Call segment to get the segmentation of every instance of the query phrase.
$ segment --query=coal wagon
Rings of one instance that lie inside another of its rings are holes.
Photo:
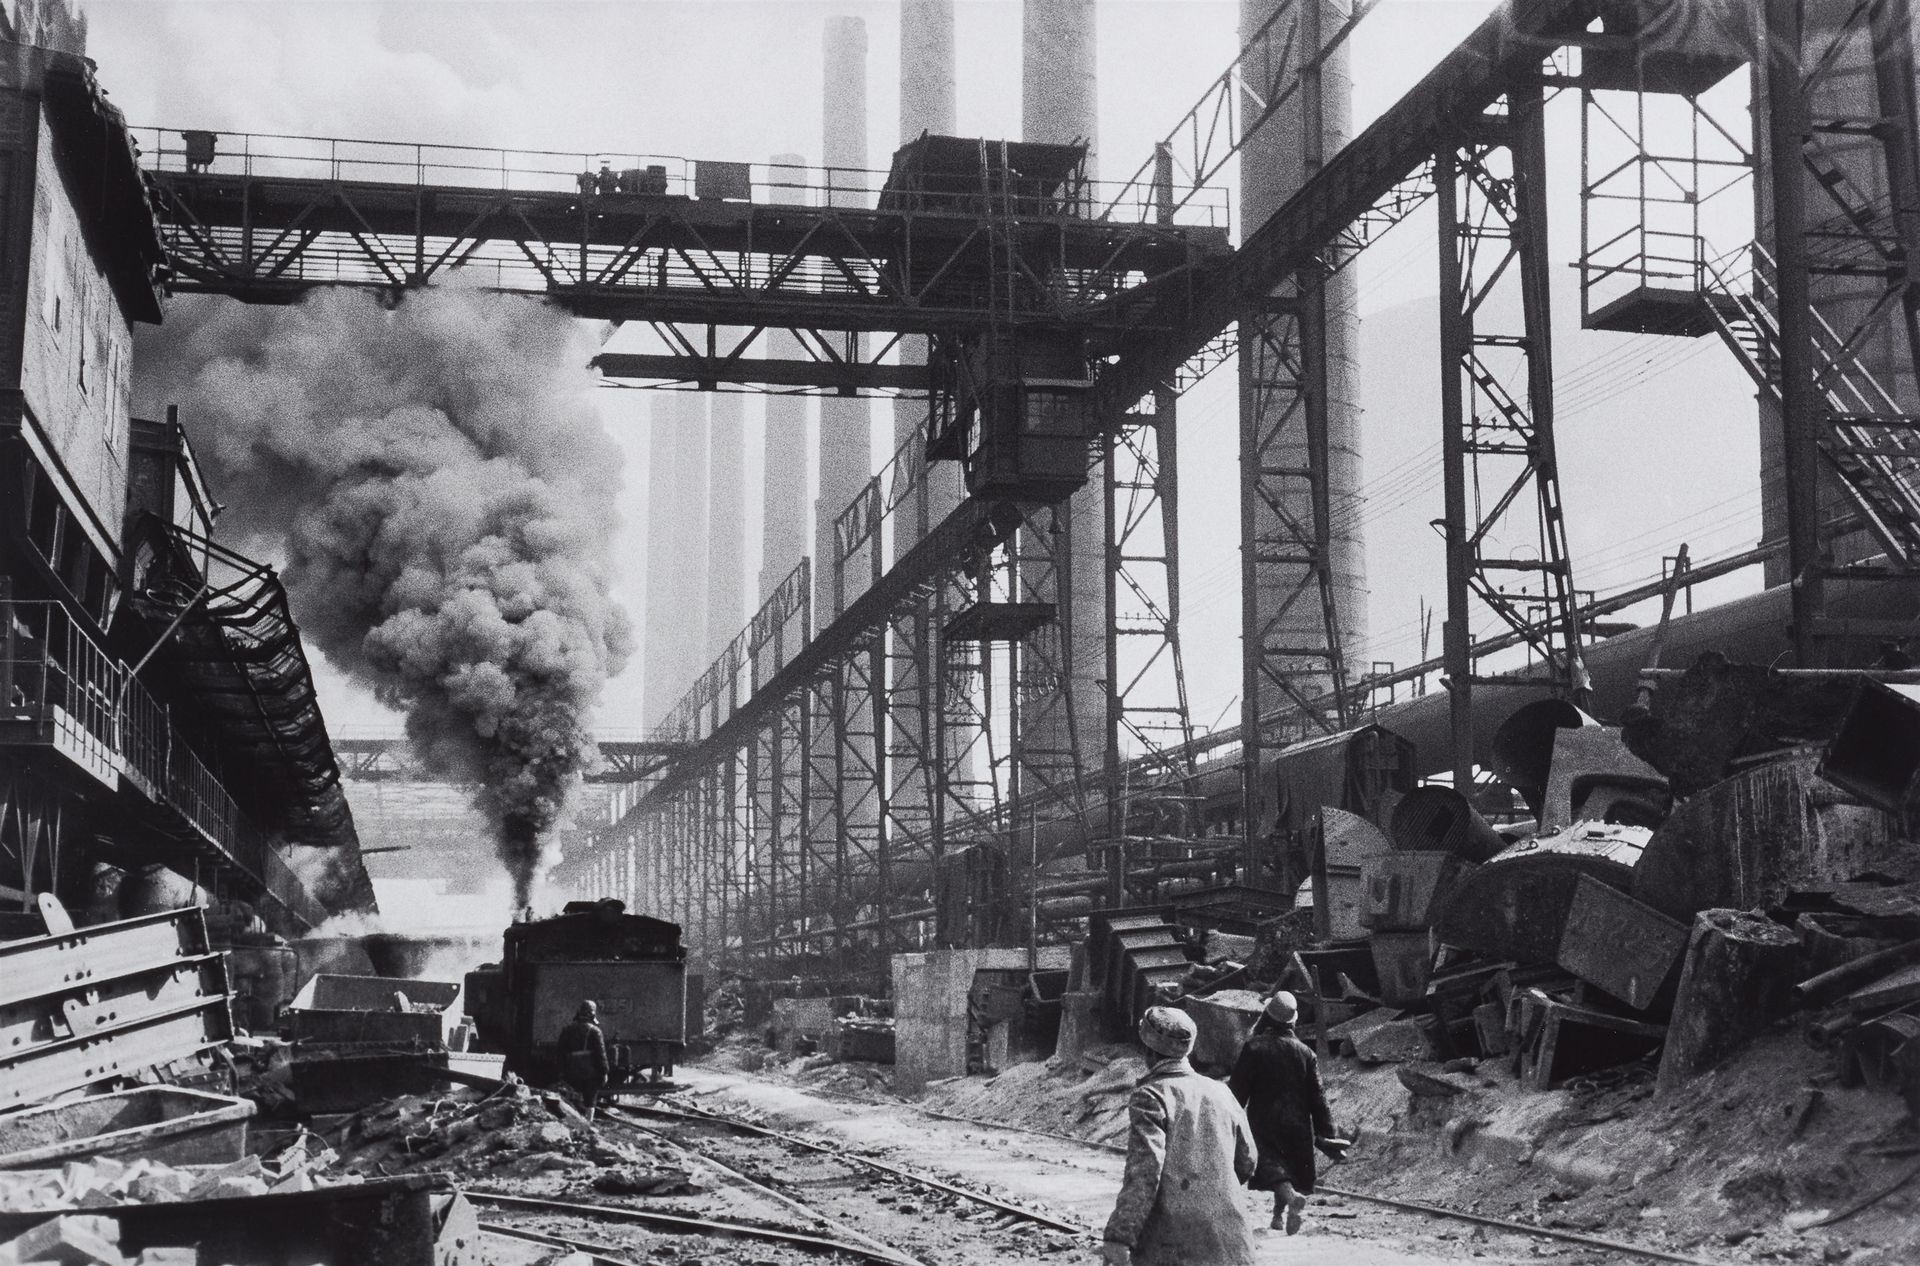
[[[687,1042],[688,989],[685,952],[679,925],[627,912],[619,900],[569,902],[557,916],[514,923],[504,933],[501,962],[481,967],[465,977],[467,1003],[481,1048],[506,1055],[506,1069],[540,1085],[559,1078],[556,1038],[584,1001],[594,1001],[609,1052],[609,1089],[637,1086],[669,1077]]]

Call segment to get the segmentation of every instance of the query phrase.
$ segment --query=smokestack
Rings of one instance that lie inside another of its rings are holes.
[[[1038,597],[1056,602],[1068,695],[1063,706],[1036,709],[1028,714],[1025,745],[1039,763],[1055,766],[1054,781],[1066,753],[1077,754],[1079,770],[1099,771],[1107,740],[1104,680],[1106,675],[1105,632],[1109,620],[1105,584],[1107,524],[1103,481],[1098,474],[1057,511],[1060,529],[1054,543],[1058,593]],[[1097,133],[1095,11],[1093,0],[1023,0],[1022,127],[1024,140],[1058,144],[1088,142],[1088,178],[1093,178]],[[1066,708],[1072,707],[1071,730]]]
[[[839,15],[826,19],[823,107],[823,151],[833,206],[860,207],[870,205],[863,181],[868,162],[866,69],[867,35],[863,19]],[[862,489],[872,474],[872,416],[866,399],[829,397],[821,400],[814,547],[815,627],[823,627],[835,616],[833,568],[835,557],[834,524],[839,515]],[[859,337],[859,355],[865,356],[865,338]]]
[[[281,309],[177,300],[164,327],[140,332],[137,397],[149,406],[176,401],[215,483],[233,496],[223,528],[286,558],[284,578],[305,633],[332,663],[406,715],[408,737],[429,770],[473,787],[522,906],[550,859],[551,839],[594,749],[586,722],[606,677],[624,664],[628,639],[623,614],[606,598],[611,540],[617,521],[620,454],[592,410],[579,329],[566,315],[520,299],[451,289],[413,293],[390,312],[367,293],[334,289]]]
[[[1357,355],[1357,266],[1348,266],[1333,276],[1325,285],[1328,431],[1328,498],[1335,507],[1359,505],[1362,491]],[[1241,153],[1241,218],[1243,238],[1261,225],[1303,185],[1307,175],[1304,143],[1306,92],[1299,92],[1244,143]],[[1344,659],[1352,675],[1368,663],[1368,598],[1363,537],[1357,515],[1335,515],[1331,545],[1334,598]],[[1344,44],[1324,63],[1321,75],[1322,154],[1332,155],[1350,138],[1352,127],[1352,75],[1348,44]],[[1290,587],[1264,587],[1256,599],[1274,645],[1314,647],[1324,643],[1324,622],[1316,601],[1295,601],[1283,616],[1277,609],[1291,597]],[[1282,0],[1242,0],[1242,42],[1263,24]],[[1297,522],[1313,523],[1312,497],[1302,481],[1282,500],[1284,511]],[[1295,426],[1296,449],[1267,453],[1265,465],[1298,468],[1307,466],[1304,428]],[[1320,5],[1320,31],[1333,32],[1346,20],[1352,0],[1305,0]],[[1278,516],[1262,503],[1255,506],[1255,535],[1268,538],[1281,532]],[[1248,378],[1260,382],[1268,369],[1257,363]],[[1242,410],[1253,407],[1243,384]],[[1267,73],[1265,68],[1248,66],[1249,75]]]
[[[763,537],[758,595],[763,603],[808,552],[807,399],[800,395],[774,394],[765,397],[765,456],[763,478]],[[792,204],[803,202],[806,161],[802,155],[787,153],[770,157],[770,202]],[[789,330],[772,330],[764,337],[768,356],[777,359],[803,359],[802,344]]]
[[[1097,147],[1096,33],[1094,0],[1023,0],[1022,133],[1024,140],[1049,143],[1089,142],[1087,173],[1090,180],[1097,177],[1094,159]]]
[[[900,60],[900,143],[905,146],[925,133],[952,135],[956,127],[956,88],[954,14],[952,0],[902,0]],[[964,490],[959,464],[945,461],[929,470],[921,496],[924,503],[896,524],[893,540],[896,558],[920,539],[922,522],[928,527],[939,523],[961,502]],[[902,398],[894,403],[894,450],[899,451],[927,426],[926,400]],[[901,339],[899,358],[903,366],[927,363],[927,339],[916,335]]]
[[[643,647],[643,717],[650,728],[661,724],[706,664],[708,440],[704,397],[689,392],[658,391],[651,396],[650,451],[645,628]]]
[[[709,488],[706,507],[708,530],[705,661],[710,664],[742,628],[748,617],[745,565],[746,533],[746,475],[744,453],[747,438],[743,395],[737,392],[720,391],[707,396],[709,415]]]

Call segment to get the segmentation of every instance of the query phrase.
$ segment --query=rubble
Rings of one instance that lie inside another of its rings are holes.
[[[464,1087],[441,1094],[400,1096],[372,1105],[351,1117],[339,1132],[340,1165],[346,1172],[369,1176],[432,1172],[465,1177],[483,1174],[530,1174],[544,1171],[612,1166],[652,1171],[658,1168],[652,1157],[597,1131],[559,1094],[539,1091],[511,1077],[492,1091]]]

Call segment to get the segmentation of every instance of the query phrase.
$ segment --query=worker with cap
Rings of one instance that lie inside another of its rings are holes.
[[[1252,1232],[1238,1192],[1255,1169],[1255,1144],[1244,1111],[1224,1084],[1197,1073],[1186,1059],[1196,1040],[1195,1024],[1183,1011],[1161,1005],[1147,1010],[1139,1025],[1139,1038],[1153,1059],[1130,1098],[1130,1133],[1121,1192],[1105,1229],[1102,1258],[1111,1266],[1250,1266],[1254,1259]]]
[[[581,1003],[572,1022],[561,1030],[556,1043],[563,1079],[581,1096],[587,1121],[593,1121],[599,1096],[607,1081],[609,1068],[605,1037],[597,1021],[597,1004],[590,999]]]
[[[1315,1052],[1295,1035],[1298,1001],[1284,989],[1271,997],[1239,1055],[1228,1083],[1234,1096],[1245,1106],[1258,1147],[1258,1164],[1250,1187],[1275,1193],[1272,1229],[1298,1233],[1308,1197],[1314,1190],[1316,1178],[1316,1147],[1337,1160],[1351,1143],[1337,1137],[1321,1084]]]

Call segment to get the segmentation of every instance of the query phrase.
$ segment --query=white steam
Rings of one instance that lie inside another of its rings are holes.
[[[137,399],[152,410],[175,404],[219,495],[232,506],[221,526],[279,547],[296,616],[328,657],[406,715],[408,732],[423,761],[438,774],[473,784],[523,906],[548,861],[552,830],[595,752],[585,722],[607,676],[620,670],[629,649],[628,623],[606,591],[621,455],[588,401],[587,351],[572,320],[526,299],[455,290],[417,292],[389,310],[368,293],[335,290],[285,308],[248,307],[222,300],[175,300],[163,328],[142,336]]]

